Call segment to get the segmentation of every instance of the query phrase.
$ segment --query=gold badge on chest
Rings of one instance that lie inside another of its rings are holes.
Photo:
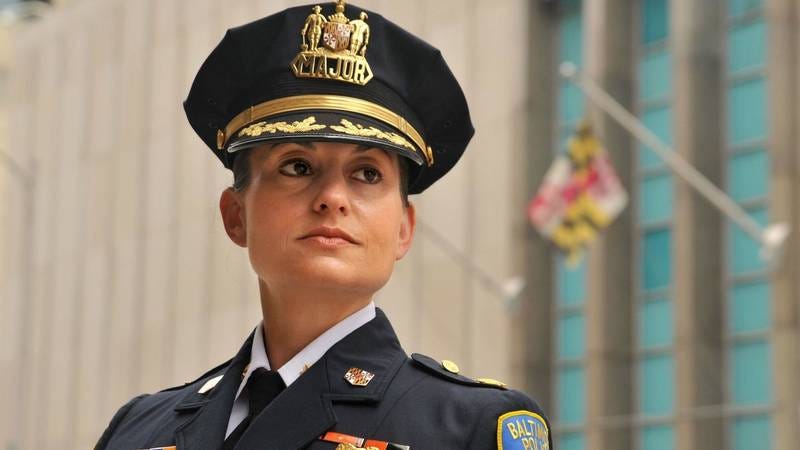
[[[300,34],[302,38],[301,50],[291,63],[291,68],[295,76],[301,78],[312,78],[331,79],[364,86],[374,76],[365,56],[370,37],[370,28],[366,21],[368,16],[365,12],[361,12],[358,19],[349,20],[344,14],[345,6],[344,0],[338,0],[336,7],[336,13],[327,17],[321,14],[321,6],[315,6],[305,21]]]
[[[376,447],[369,446],[367,447],[357,447],[352,444],[346,443],[340,443],[336,448],[336,450],[380,450]]]

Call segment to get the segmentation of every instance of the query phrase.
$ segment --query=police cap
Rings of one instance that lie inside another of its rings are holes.
[[[301,141],[337,141],[364,144],[393,151],[415,162],[409,165],[408,191],[412,194],[420,193],[451,169],[461,156],[474,132],[463,91],[438,50],[380,15],[340,1],[334,3],[294,7],[228,31],[199,69],[184,105],[190,125],[227,168],[231,169],[238,151],[264,142]]]

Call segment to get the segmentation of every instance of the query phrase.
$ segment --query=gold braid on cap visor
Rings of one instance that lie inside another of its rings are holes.
[[[366,100],[351,97],[334,95],[300,95],[272,100],[253,106],[234,117],[223,130],[218,130],[217,137],[217,146],[219,150],[224,149],[230,137],[238,130],[248,124],[274,115],[292,112],[310,110],[344,111],[361,114],[385,123],[399,130],[411,139],[422,152],[428,166],[433,166],[433,150],[427,146],[421,134],[401,116],[386,108]]]

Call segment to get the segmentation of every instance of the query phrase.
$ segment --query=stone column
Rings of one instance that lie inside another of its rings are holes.
[[[524,244],[524,255],[523,259],[526,288],[519,297],[516,307],[514,330],[512,341],[519,349],[512,348],[522,358],[512,358],[512,371],[520,388],[533,396],[545,410],[551,419],[555,420],[552,368],[555,295],[553,268],[553,256],[548,244],[525,219],[517,232]],[[526,64],[529,90],[525,110],[527,131],[526,156],[522,174],[527,184],[523,197],[518,199],[519,210],[524,211],[529,200],[535,193],[546,171],[551,163],[556,134],[553,119],[556,112],[554,89],[558,82],[556,69],[557,53],[557,17],[553,8],[538,2],[529,2],[528,51]]]
[[[698,408],[724,403],[723,324],[723,285],[720,259],[722,254],[724,222],[720,213],[686,183],[675,176],[674,258],[673,267],[675,275],[674,303],[676,410],[676,450],[723,448],[723,420],[722,416],[701,417],[692,413]],[[672,0],[671,5],[671,40],[673,57],[674,109],[674,148],[715,185],[720,186],[724,157],[722,130],[725,114],[721,111],[724,74],[723,42],[725,29],[722,1]]]
[[[800,292],[800,258],[800,241],[798,225],[800,221],[800,156],[797,144],[800,119],[798,112],[800,73],[798,53],[800,17],[800,9],[794,0],[771,0],[766,2],[766,18],[768,25],[768,59],[767,74],[769,81],[768,103],[769,107],[771,175],[769,214],[772,222],[786,222],[792,226],[792,233],[785,245],[783,255],[771,277],[772,287],[772,329],[771,333],[773,390],[772,397],[775,404],[773,419],[773,448],[777,450],[795,449],[800,438],[798,411],[800,404],[800,365],[798,347],[800,340],[797,303]]]
[[[601,236],[588,254],[586,321],[587,351],[586,448],[598,450],[622,450],[631,448],[632,441],[629,423],[609,420],[614,417],[630,415],[632,410],[632,326],[631,305],[633,301],[631,283],[632,208],[628,207]],[[633,96],[633,46],[632,42],[634,17],[633,0],[593,0],[584,2],[585,37],[584,48],[587,74],[626,107],[631,108]],[[595,130],[609,153],[624,185],[631,187],[635,146],[632,137],[612,119],[587,102]]]

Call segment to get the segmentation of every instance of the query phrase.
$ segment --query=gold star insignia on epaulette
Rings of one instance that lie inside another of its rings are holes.
[[[489,378],[477,378],[476,381],[482,384],[485,384],[502,388],[507,388],[507,384],[501,381]]]
[[[443,360],[441,363],[443,368],[449,372],[455,374],[459,373],[460,370],[458,365],[454,362],[450,360]]]

